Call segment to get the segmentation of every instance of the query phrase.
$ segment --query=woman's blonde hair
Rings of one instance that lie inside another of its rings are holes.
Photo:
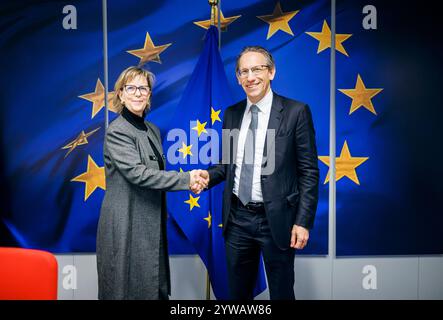
[[[119,94],[126,84],[138,76],[142,76],[142,77],[146,78],[151,93],[146,106],[143,113],[145,113],[149,110],[151,102],[152,96],[152,89],[155,79],[154,74],[140,67],[135,66],[131,66],[124,70],[119,76],[114,86],[113,108],[116,112],[121,113],[123,109],[123,105],[120,98]]]

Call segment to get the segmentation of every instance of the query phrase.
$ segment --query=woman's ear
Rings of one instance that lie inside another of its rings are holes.
[[[118,96],[120,100],[120,101],[122,104],[123,105],[124,105],[124,101],[122,96],[123,94],[123,90],[119,90],[118,92]]]

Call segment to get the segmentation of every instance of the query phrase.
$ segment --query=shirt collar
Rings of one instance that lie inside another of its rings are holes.
[[[273,93],[271,88],[268,93],[259,101],[255,104],[258,107],[259,111],[263,112],[265,114],[269,113],[271,109],[273,97]],[[253,103],[247,97],[247,104],[245,112],[249,112],[251,105],[253,105]]]

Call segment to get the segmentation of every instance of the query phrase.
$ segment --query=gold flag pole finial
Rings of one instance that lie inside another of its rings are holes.
[[[218,16],[217,12],[218,0],[208,0],[208,2],[211,7],[211,25],[215,25],[216,19],[217,15]]]

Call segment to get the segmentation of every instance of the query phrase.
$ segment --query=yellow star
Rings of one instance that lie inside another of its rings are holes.
[[[186,155],[190,155],[191,157],[193,155],[191,151],[192,145],[187,146],[187,145],[182,142],[182,149],[181,147],[178,151],[182,153],[183,153],[183,158],[186,158]]]
[[[183,201],[186,203],[190,205],[190,209],[189,209],[191,212],[194,207],[200,207],[200,204],[199,206],[198,201],[200,197],[197,197],[195,198],[191,196],[193,195],[189,194],[189,200]]]
[[[267,36],[267,40],[275,34],[279,30],[283,31],[293,36],[294,35],[289,25],[289,21],[301,10],[299,10],[288,12],[282,12],[280,2],[277,2],[273,12],[271,15],[257,16],[260,19],[268,23],[269,27]]]
[[[180,166],[180,172],[183,173],[184,172],[182,168]]]
[[[221,120],[219,116],[219,115],[221,111],[221,109],[217,111],[215,111],[211,106],[211,116],[212,126],[216,121],[220,121],[221,123]]]
[[[223,227],[223,224],[219,224],[218,227],[221,228]]]
[[[89,101],[93,103],[91,120],[92,119],[93,119],[98,112],[105,106],[104,100],[104,87],[99,78],[96,83],[95,91],[90,93],[79,96],[81,98]],[[112,112],[116,112],[114,108],[113,107],[112,100],[114,96],[114,92],[108,92],[108,109],[112,111]]]
[[[331,31],[325,19],[323,23],[322,32],[305,32],[309,35],[319,41],[318,49],[317,53],[319,53],[327,49],[327,48],[331,48]],[[336,34],[335,41],[336,50],[349,57],[349,56],[342,44],[343,42],[352,36],[352,34]]]
[[[233,16],[225,18],[222,11],[220,9],[220,15],[221,17],[220,22],[221,30],[223,31],[227,31],[227,27],[233,22],[240,17],[241,17],[241,15]],[[211,19],[207,20],[199,21],[193,23],[198,26],[205,29],[208,29],[212,23]],[[215,10],[215,21],[214,25],[218,27],[218,10]]]
[[[66,158],[77,146],[87,144],[88,142],[87,138],[100,129],[101,128],[98,128],[86,133],[82,130],[82,132],[78,135],[76,139],[72,141],[65,146],[60,149],[69,149],[64,158]]]
[[[90,195],[94,192],[96,188],[100,188],[106,190],[105,178],[105,174],[104,167],[98,167],[90,155],[88,155],[88,159],[87,170],[86,172],[72,179],[71,182],[85,182],[85,196],[84,201],[86,201]]]
[[[139,58],[140,58],[139,66],[140,64],[140,66],[150,61],[161,63],[160,56],[161,53],[169,47],[172,43],[164,44],[166,45],[155,46],[149,34],[147,31],[146,35],[144,47],[140,49],[126,51],[129,53]]]
[[[356,85],[354,89],[339,89],[339,91],[351,98],[352,102],[350,110],[349,115],[358,109],[363,106],[364,107],[374,114],[377,115],[371,99],[383,90],[382,88],[372,89],[367,89],[360,75],[358,74]]]
[[[207,129],[206,131],[205,127],[207,123],[208,122],[204,122],[203,125],[197,118],[197,126],[193,127],[192,129],[197,131],[198,133],[198,137],[200,137],[200,136],[203,132],[206,133],[207,133]]]
[[[338,181],[345,176],[347,177],[358,185],[360,185],[358,177],[356,172],[356,168],[370,158],[366,157],[352,157],[348,148],[347,141],[345,141],[340,156],[336,160],[336,181]],[[325,164],[330,167],[330,156],[319,156],[318,158]],[[325,184],[329,181],[330,171],[329,169],[325,182]]]
[[[208,230],[211,226],[212,222],[212,218],[210,212],[208,212],[208,217],[204,218],[204,221],[205,219],[208,223]]]

